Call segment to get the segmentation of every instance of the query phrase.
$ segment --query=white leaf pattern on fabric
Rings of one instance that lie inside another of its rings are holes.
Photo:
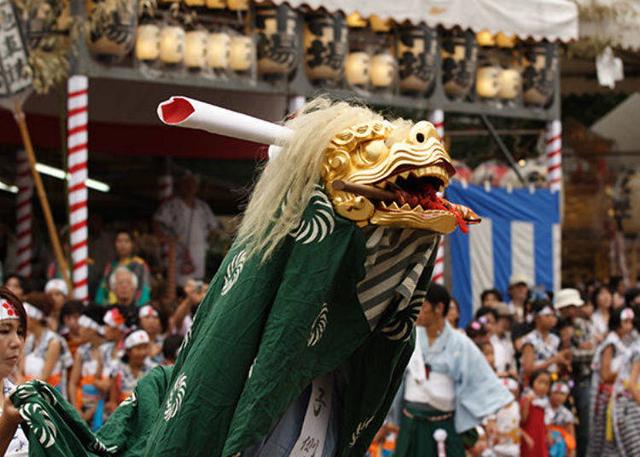
[[[193,327],[194,323],[192,321],[192,324],[189,328],[177,352],[178,355],[186,348],[189,343],[190,340],[192,335]]]
[[[310,220],[301,219],[299,226],[291,232],[291,236],[298,242],[305,244],[323,241],[326,237],[332,233],[335,228],[335,214],[331,203],[327,195],[323,192],[322,187],[318,185],[313,193],[309,203],[313,206],[313,213]]]
[[[413,330],[415,322],[419,314],[424,298],[425,297],[420,296],[418,297],[414,297],[405,309],[394,314],[382,329],[380,333],[388,339],[394,341],[405,341],[409,339]]]
[[[223,286],[221,290],[221,295],[225,296],[237,281],[241,273],[245,263],[246,259],[246,254],[245,249],[236,254],[233,258],[227,267],[226,274],[225,274]]]
[[[183,373],[178,376],[171,390],[168,397],[167,402],[164,413],[164,420],[167,422],[176,415],[180,408],[182,404],[186,390],[186,382],[187,376]]]
[[[373,420],[375,416],[372,416],[360,422],[351,437],[351,440],[349,444],[349,447],[353,447],[356,443],[361,434],[366,430]]]
[[[137,402],[137,398],[135,392],[136,391],[133,391],[130,396],[125,399],[119,406],[136,406]]]
[[[310,335],[308,339],[308,347],[313,347],[319,342],[323,335],[325,331],[327,325],[328,319],[328,305],[324,302],[319,313],[314,320],[311,327],[311,331]]]
[[[48,448],[55,444],[57,434],[57,430],[55,425],[46,411],[38,403],[27,403],[20,408],[19,412],[29,427],[31,431],[37,438],[40,443],[44,448]],[[39,416],[38,422],[34,424],[34,417]]]

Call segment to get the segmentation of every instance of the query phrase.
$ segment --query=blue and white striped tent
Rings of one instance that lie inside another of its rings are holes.
[[[515,274],[529,278],[535,285],[542,286],[547,290],[556,291],[560,286],[561,233],[559,193],[543,189],[517,189],[509,190],[498,188],[485,189],[478,186],[469,185],[465,187],[456,181],[447,188],[446,195],[449,201],[469,206],[483,219],[481,224],[470,227],[469,233],[465,235],[458,230],[449,236],[449,258],[445,261],[450,264],[452,293],[459,303],[461,312],[460,325],[467,325],[480,303],[480,294],[484,289],[495,288],[506,294],[510,277]]]

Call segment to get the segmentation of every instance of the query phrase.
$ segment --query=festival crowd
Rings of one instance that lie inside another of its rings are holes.
[[[474,318],[465,328],[459,328],[459,306],[453,299],[441,310],[448,329],[467,336],[515,400],[485,418],[475,429],[478,438],[465,451],[467,455],[508,457],[640,456],[640,310],[640,289],[626,287],[621,278],[611,278],[607,285],[592,281],[574,288],[561,289],[554,297],[535,288],[530,279],[516,274],[511,279],[506,296],[494,289],[483,291]],[[148,261],[139,254],[134,233],[128,230],[115,230],[112,235],[113,258],[106,260],[93,285],[90,305],[71,299],[67,285],[54,266],[47,269],[48,278],[41,288],[15,274],[5,274],[1,284],[23,303],[28,318],[23,356],[9,377],[14,385],[30,379],[46,380],[72,402],[93,430],[97,430],[120,403],[130,395],[139,380],[154,366],[174,363],[197,307],[206,293],[205,255],[209,233],[219,225],[209,207],[196,197],[197,181],[187,174],[179,182],[177,196],[162,204],[152,220],[158,235],[177,241],[177,298],[169,303],[158,298]],[[369,451],[372,456],[392,455],[397,424],[386,426]]]

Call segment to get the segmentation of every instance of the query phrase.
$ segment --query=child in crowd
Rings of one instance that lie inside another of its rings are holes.
[[[551,435],[550,454],[551,457],[571,457],[575,456],[576,445],[575,434],[575,426],[576,420],[574,415],[565,405],[570,393],[570,386],[561,380],[553,383],[551,390],[550,400],[545,413],[545,423]]]
[[[123,353],[123,344],[124,336],[127,330],[125,317],[118,307],[113,307],[105,313],[103,318],[105,338],[107,340],[101,345],[100,349],[105,370],[107,370],[104,374],[109,377],[108,371],[112,365],[112,361],[120,359]]]
[[[84,420],[89,423],[93,431],[98,431],[104,420],[104,406],[110,383],[108,377],[103,377],[104,367],[100,347],[104,342],[103,327],[99,324],[101,309],[96,310],[89,307],[79,320],[81,340],[85,342],[78,348],[70,378],[70,397],[79,411]]]
[[[493,451],[497,457],[520,457],[521,435],[520,424],[521,420],[520,411],[520,406],[517,400],[519,396],[519,384],[514,378],[506,377],[501,379],[504,385],[512,394],[516,400],[499,410],[496,415],[494,432],[490,439]]]
[[[529,379],[529,384],[530,388],[525,390],[520,400],[521,418],[521,424],[523,435],[523,439],[521,442],[521,457],[549,457],[548,444],[548,435],[545,420],[545,412],[549,403],[548,396],[551,379],[550,374],[546,369],[538,369],[533,372]]]
[[[65,303],[67,302],[68,290],[67,285],[63,279],[51,279],[46,283],[44,291],[47,295],[52,306],[47,320],[48,326],[52,331],[59,333],[61,322],[61,313]]]
[[[159,312],[156,308],[150,305],[146,305],[141,307],[138,313],[138,327],[141,329],[146,331],[150,339],[150,351],[149,358],[156,364],[162,364],[163,360],[162,345],[166,335],[163,332],[163,327]]]
[[[59,334],[65,339],[69,348],[72,357],[75,357],[76,351],[80,344],[85,343],[81,340],[80,331],[79,320],[84,310],[84,306],[81,301],[76,300],[72,300],[65,303],[62,310],[61,315],[62,326],[59,330]]]
[[[489,342],[484,342],[480,347],[480,349],[491,368],[495,371],[496,367],[495,366],[495,358],[494,349],[493,345]]]
[[[109,400],[113,409],[132,394],[139,380],[151,370],[155,366],[148,360],[150,339],[146,331],[142,330],[135,330],[125,338],[124,343],[125,353],[119,360],[115,360],[110,371],[111,381]]]
[[[59,335],[47,327],[48,319],[52,306],[48,296],[43,293],[30,293],[26,298],[24,305],[28,317],[27,326],[27,336],[24,348],[24,357],[22,369],[24,380],[39,379],[45,381],[58,390],[66,400],[67,397],[67,369],[72,366],[73,360],[65,340]]]
[[[180,335],[171,335],[164,339],[162,344],[162,348],[163,360],[161,364],[167,366],[175,364],[176,360],[179,355],[179,351],[183,342],[184,338]]]

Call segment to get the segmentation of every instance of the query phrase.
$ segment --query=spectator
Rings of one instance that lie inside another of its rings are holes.
[[[495,355],[494,351],[493,346],[490,342],[487,341],[480,346],[480,349],[490,367],[495,371],[496,370],[495,361]]]
[[[104,375],[108,375],[114,360],[119,359],[123,353],[122,343],[127,329],[125,317],[118,307],[113,307],[106,312],[103,318],[105,334],[105,342],[101,345],[100,349],[104,366],[106,371]]]
[[[593,371],[591,407],[589,432],[590,438],[587,453],[588,457],[597,457],[610,454],[617,455],[614,442],[606,439],[606,434],[609,402],[611,397],[614,383],[619,372],[623,361],[629,350],[623,342],[625,338],[633,329],[634,312],[629,308],[623,308],[612,311],[608,322],[609,332],[605,339],[597,348],[593,361]]]
[[[176,360],[179,355],[182,343],[183,343],[184,339],[181,335],[171,335],[166,338],[163,342],[162,349],[163,357],[163,361],[162,365],[171,365],[175,364]]]
[[[154,217],[155,228],[157,233],[163,236],[171,238],[177,244],[177,266],[176,281],[179,287],[184,287],[189,278],[195,278],[201,280],[205,278],[205,261],[208,248],[208,235],[220,226],[208,205],[203,201],[197,198],[198,182],[195,176],[188,171],[179,179],[177,187],[177,196],[169,200],[160,207]]]
[[[547,430],[545,422],[545,411],[549,403],[548,396],[551,379],[550,374],[546,369],[537,369],[531,374],[529,382],[530,388],[525,391],[520,401],[520,405],[522,420],[522,427],[523,439],[521,443],[521,457],[548,457],[549,453],[547,445]]]
[[[521,348],[521,368],[524,380],[528,379],[534,371],[543,369],[553,373],[559,372],[559,365],[568,366],[570,363],[570,350],[559,351],[560,339],[558,336],[551,333],[557,322],[557,318],[554,310],[551,304],[547,300],[542,300],[535,303],[534,307],[535,319],[535,328],[523,338]]]
[[[595,335],[597,342],[603,341],[608,332],[608,322],[610,313],[612,306],[612,296],[608,288],[604,286],[598,286],[593,294],[592,300],[595,310],[592,316],[592,320],[594,328]]]
[[[112,409],[130,396],[141,378],[154,367],[148,359],[149,351],[149,335],[143,330],[136,330],[127,336],[124,341],[124,347],[125,351],[124,355],[114,362],[110,372],[111,378],[111,382],[109,400]]]
[[[448,312],[446,316],[447,321],[453,329],[458,329],[459,325],[460,312],[458,303],[452,296]]]
[[[502,380],[503,384],[511,393],[515,397],[513,401],[498,411],[496,415],[495,431],[489,439],[496,457],[520,457],[521,435],[520,423],[521,421],[519,399],[519,383],[513,378],[505,376]]]
[[[27,324],[28,334],[25,344],[23,370],[23,374],[26,380],[35,379],[44,380],[59,391],[67,399],[67,370],[73,362],[70,352],[63,338],[48,328],[47,319],[51,310],[51,304],[46,294],[42,293],[30,293],[26,298],[24,305],[28,317]]]
[[[51,279],[46,283],[44,291],[48,296],[52,306],[51,312],[48,318],[48,325],[51,330],[58,332],[61,322],[61,313],[68,296],[68,291],[67,284],[61,279]]]
[[[84,420],[88,422],[93,431],[97,431],[104,422],[104,404],[110,385],[108,377],[104,377],[104,365],[100,348],[104,341],[104,328],[99,324],[101,311],[88,308],[79,320],[80,332],[84,344],[79,347],[75,357],[73,368],[71,372],[69,389],[70,397]]]
[[[572,394],[575,404],[578,417],[578,423],[576,431],[577,451],[578,456],[584,456],[589,438],[589,410],[591,383],[591,366],[596,344],[595,337],[593,331],[593,325],[588,317],[590,304],[583,301],[577,289],[566,288],[559,291],[556,297],[556,306],[562,317],[573,325],[573,337],[571,346],[573,387]]]
[[[25,279],[21,276],[17,274],[12,273],[7,275],[3,285],[11,292],[20,300],[24,300],[24,296],[26,292],[25,287]]]
[[[184,290],[185,296],[169,320],[169,333],[185,336],[191,327],[196,310],[198,306],[206,294],[209,286],[205,283],[191,279],[187,281]]]
[[[475,318],[483,324],[487,330],[488,337],[491,338],[495,333],[495,329],[498,317],[497,311],[492,307],[481,307],[476,311]]]
[[[494,350],[496,370],[499,376],[507,376],[517,377],[514,345],[513,344],[510,333],[511,321],[511,314],[509,309],[505,303],[497,303],[495,309],[498,317],[495,326],[495,330],[491,336],[490,341],[493,346]]]
[[[468,337],[480,348],[486,343],[489,343],[489,337],[486,326],[481,322],[477,320],[474,320],[467,326],[465,330]]]
[[[117,259],[106,265],[101,282],[96,293],[95,302],[102,305],[109,304],[118,304],[119,300],[114,290],[111,286],[111,278],[119,268],[126,267],[136,276],[136,287],[134,293],[134,301],[137,306],[141,306],[147,303],[150,299],[150,273],[146,262],[141,258],[134,255],[134,243],[132,235],[128,230],[121,230],[116,233],[115,242],[115,250]]]
[[[66,341],[72,357],[74,357],[78,346],[84,342],[81,342],[79,319],[83,312],[85,307],[81,301],[75,300],[66,302],[62,309],[61,316],[62,326],[59,333]]]
[[[122,309],[129,325],[134,325],[137,318],[137,311],[138,307],[136,303],[135,296],[138,284],[137,281],[137,276],[126,267],[118,267],[110,277],[110,288],[114,293],[116,300],[115,305]]]
[[[567,383],[561,381],[557,381],[552,384],[550,397],[548,406],[545,413],[545,422],[551,436],[551,455],[562,457],[574,457],[576,449],[576,443],[575,426],[576,420],[574,415],[565,405],[569,396],[570,388]]]
[[[481,307],[495,307],[499,303],[503,302],[502,294],[496,289],[485,289],[481,294]]]
[[[626,286],[623,277],[619,276],[614,276],[610,278],[609,285],[609,290],[612,296],[612,308],[615,309],[622,308],[625,304],[625,300]]]
[[[514,317],[514,321],[521,323],[525,321],[526,315],[526,305],[529,295],[529,279],[523,275],[516,274],[512,276],[509,282],[509,286],[508,293],[509,291],[510,302],[507,304]]]
[[[138,318],[139,328],[146,331],[149,336],[150,341],[149,346],[149,358],[156,364],[160,364],[163,362],[162,345],[165,338],[163,331],[163,327],[160,314],[157,309],[150,305],[146,305],[139,309]]]

